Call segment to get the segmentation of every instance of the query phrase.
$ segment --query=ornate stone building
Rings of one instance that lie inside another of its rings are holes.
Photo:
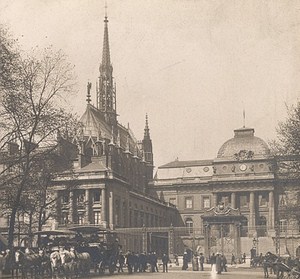
[[[292,220],[282,219],[282,213],[285,209],[287,194],[299,192],[299,181],[281,175],[278,159],[271,155],[268,145],[261,139],[254,135],[254,129],[244,127],[234,130],[234,137],[225,142],[218,151],[217,157],[211,160],[183,161],[175,161],[159,167],[152,186],[153,190],[167,202],[173,203],[177,207],[180,217],[178,223],[189,228],[193,235],[182,236],[181,239],[186,247],[196,246],[207,254],[212,252],[221,251],[228,254],[234,253],[238,255],[243,252],[248,253],[253,246],[261,252],[280,250],[281,246],[281,253],[286,250],[294,251],[298,245],[299,233],[299,225]]]
[[[153,160],[152,143],[150,135],[147,114],[144,132],[144,138],[140,141],[136,140],[130,128],[122,126],[117,120],[116,101],[116,88],[113,76],[113,68],[111,64],[108,34],[108,20],[105,16],[103,49],[102,60],[99,70],[99,77],[96,88],[96,106],[91,104],[91,83],[87,87],[87,102],[86,109],[80,120],[83,125],[82,131],[76,140],[78,147],[78,156],[73,162],[72,170],[59,174],[54,181],[53,189],[57,198],[57,210],[55,223],[60,227],[79,225],[92,225],[113,230],[118,228],[137,227],[169,226],[175,218],[176,212],[175,207],[166,203],[151,195],[148,189],[148,183],[153,177]]]

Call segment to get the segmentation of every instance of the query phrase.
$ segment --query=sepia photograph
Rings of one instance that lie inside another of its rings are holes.
[[[300,278],[300,1],[295,0],[0,0],[0,278],[99,278],[110,275],[140,278],[220,278]]]

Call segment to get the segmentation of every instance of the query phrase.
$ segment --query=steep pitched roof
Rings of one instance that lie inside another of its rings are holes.
[[[133,133],[129,127],[127,128],[118,123],[117,126],[117,131],[113,131],[113,129],[105,120],[104,113],[99,110],[91,104],[88,104],[86,110],[79,121],[83,124],[83,135],[89,137],[93,137],[97,138],[100,135],[99,130],[101,133],[101,137],[110,140],[112,137],[112,133],[114,133],[114,144],[117,140],[118,135],[120,139],[120,146],[125,150],[129,147],[130,152],[134,153],[138,145],[137,141],[134,136]]]
[[[84,130],[83,132],[85,136],[91,136],[95,137],[99,136],[99,129],[101,132],[101,136],[105,138],[110,138],[111,136],[111,132],[112,128],[106,123],[103,113],[91,104],[88,104],[85,111],[80,120],[81,124],[82,122],[84,126]]]

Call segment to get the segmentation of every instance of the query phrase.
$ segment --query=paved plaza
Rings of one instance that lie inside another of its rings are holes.
[[[185,279],[204,278],[217,279],[221,278],[234,279],[241,279],[245,278],[249,279],[254,278],[264,278],[263,271],[261,268],[254,269],[236,268],[230,269],[226,272],[222,273],[221,275],[210,272],[208,269],[202,272],[200,271],[194,271],[190,270],[186,271],[183,271],[179,269],[173,269],[171,268],[168,273],[158,272],[160,273],[133,273],[135,274],[122,273],[116,274],[112,277],[116,277],[118,278],[122,277],[138,279],[157,279],[161,278],[172,279]],[[270,275],[270,278],[277,278],[273,275]],[[92,277],[95,278],[102,278],[100,277]]]
[[[106,274],[101,276],[94,276],[92,273],[89,278],[93,279],[104,278],[119,278],[119,279],[123,278],[132,279],[130,278],[139,279],[191,279],[199,278],[212,279],[226,278],[229,279],[244,279],[264,278],[263,272],[262,268],[258,268],[254,269],[246,268],[240,267],[242,268],[228,268],[228,272],[224,272],[221,274],[212,273],[208,265],[204,271],[192,271],[191,266],[188,271],[183,271],[178,267],[174,267],[170,268],[168,273],[163,273],[161,269],[159,272],[151,273],[149,272],[128,274],[127,269],[124,269],[125,273],[116,273],[113,275]],[[0,278],[7,279],[12,277],[5,275],[0,274]],[[270,275],[270,278],[277,278],[273,275]]]

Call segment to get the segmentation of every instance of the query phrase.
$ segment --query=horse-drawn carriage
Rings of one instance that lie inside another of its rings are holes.
[[[82,226],[78,227],[74,227],[63,230],[40,231],[35,233],[42,239],[40,247],[26,249],[17,247],[10,251],[7,257],[9,264],[9,269],[13,278],[21,276],[22,278],[33,277],[40,277],[38,278],[49,277],[56,278],[63,277],[70,278],[83,276],[86,277],[92,270],[102,275],[107,269],[111,275],[115,271],[120,247],[114,238],[114,234],[106,230],[101,230],[94,226]]]
[[[119,252],[121,247],[116,239],[115,234],[106,229],[102,229],[102,231],[99,227],[89,226],[76,226],[68,229],[76,232],[77,238],[81,244],[81,245],[77,247],[78,251],[82,252],[86,252],[90,254],[92,264],[94,271],[100,274],[104,274],[107,269],[109,274],[113,274],[116,269],[117,259],[118,261]]]
[[[264,272],[264,277],[269,277],[269,271],[275,275],[276,275],[276,278],[281,279],[300,279],[300,263],[298,258],[294,259],[291,259],[291,257],[286,258],[280,257],[270,252],[268,252],[263,258],[263,262],[262,264]]]

